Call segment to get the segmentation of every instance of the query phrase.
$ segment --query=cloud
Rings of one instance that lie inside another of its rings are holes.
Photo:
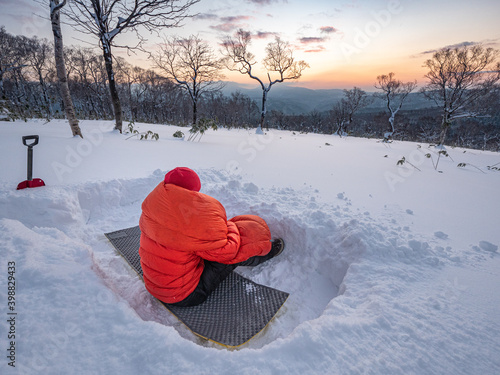
[[[300,43],[305,44],[322,43],[328,40],[328,38],[322,37],[303,37],[299,39],[299,41]]]
[[[338,32],[338,31],[335,27],[331,26],[324,26],[319,28],[321,33],[330,34]]]
[[[210,28],[220,31],[227,32],[240,28],[244,25],[241,21],[243,21],[251,19],[253,17],[247,16],[231,16],[229,17],[221,17],[220,19],[221,23],[217,25],[210,26]]]
[[[195,16],[195,19],[206,20],[212,20],[220,18],[215,14],[211,13],[203,13]]]
[[[240,15],[241,16],[235,16],[221,17],[220,19],[221,21],[230,23],[237,22],[243,20],[247,20],[252,18],[253,17]]]
[[[313,52],[315,53],[323,51],[327,49],[321,44],[328,42],[331,38],[331,34],[338,33],[338,29],[332,26],[323,26],[318,29],[323,36],[305,36],[298,39],[299,43],[302,45],[302,49],[306,52]],[[310,29],[313,27],[306,27]]]
[[[330,37],[303,37],[298,40],[300,44],[297,47],[298,50],[302,50],[307,53],[319,53],[325,51],[326,49],[322,43],[328,42],[329,38]]]
[[[277,36],[278,34],[274,32],[258,31],[251,36],[257,39],[262,39],[273,38]]]
[[[304,52],[309,53],[319,53],[324,51],[327,49],[323,46],[316,46],[318,47],[304,50]]]

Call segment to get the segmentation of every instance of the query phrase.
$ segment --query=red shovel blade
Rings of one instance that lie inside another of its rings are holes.
[[[43,180],[38,178],[37,178],[30,180],[26,180],[18,184],[17,189],[18,190],[19,190],[27,188],[32,188],[36,187],[45,186],[45,184]]]

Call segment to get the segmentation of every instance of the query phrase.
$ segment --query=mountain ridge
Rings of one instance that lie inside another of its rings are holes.
[[[301,87],[288,83],[274,85],[269,92],[267,102],[267,110],[270,111],[274,110],[282,112],[287,115],[294,115],[307,114],[313,112],[323,112],[330,111],[336,103],[340,101],[344,95],[344,89],[312,89]],[[262,99],[262,90],[257,83],[253,85],[227,81],[222,91],[226,95],[238,92],[254,100],[259,107]],[[422,93],[416,92],[409,95],[402,108],[407,110],[418,109],[432,108],[436,106],[424,97]],[[374,98],[370,104],[363,110],[369,112],[376,112],[385,110],[386,106],[386,102],[380,99]],[[367,92],[368,96],[372,97],[375,92]]]

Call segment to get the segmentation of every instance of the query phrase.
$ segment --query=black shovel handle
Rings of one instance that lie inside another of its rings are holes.
[[[39,140],[39,136],[37,135],[29,135],[27,136],[22,136],[22,140],[24,145],[30,148],[38,144]],[[29,144],[26,142],[29,140],[33,140],[33,142]]]
[[[39,140],[39,136],[37,135],[29,135],[27,136],[22,136],[22,140],[24,145],[28,147],[27,169],[27,179],[28,181],[32,181],[33,161],[33,147],[38,144]],[[31,144],[26,142],[30,140],[34,140]]]

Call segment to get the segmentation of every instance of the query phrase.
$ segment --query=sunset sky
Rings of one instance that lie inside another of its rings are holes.
[[[251,49],[259,62],[263,58],[265,45],[279,36],[294,46],[296,59],[308,62],[310,67],[294,85],[312,88],[350,88],[356,85],[371,91],[377,75],[395,72],[397,78],[407,81],[416,79],[423,85],[425,70],[422,66],[424,61],[432,56],[432,51],[447,46],[461,45],[465,43],[479,43],[500,49],[500,0],[457,1],[449,0],[343,0],[202,0],[191,9],[199,15],[185,21],[182,28],[162,30],[161,34],[185,36],[195,33],[208,42],[218,51],[221,38],[233,34],[239,28],[250,31],[253,36]],[[0,25],[4,25],[9,33],[52,38],[49,20],[40,17],[48,15],[48,10],[38,2],[29,0],[0,0]],[[65,45],[82,44],[82,40],[94,41],[89,37],[75,32],[68,26],[63,27]],[[151,65],[144,55],[129,56],[123,51],[116,50],[116,54],[127,58],[130,63],[147,68]],[[240,73],[226,73],[226,79],[255,86],[255,82]],[[148,37],[148,47],[153,50],[160,39],[153,35]],[[124,34],[119,41],[123,43],[133,39],[133,34]],[[261,77],[265,77],[264,72],[259,72]]]

